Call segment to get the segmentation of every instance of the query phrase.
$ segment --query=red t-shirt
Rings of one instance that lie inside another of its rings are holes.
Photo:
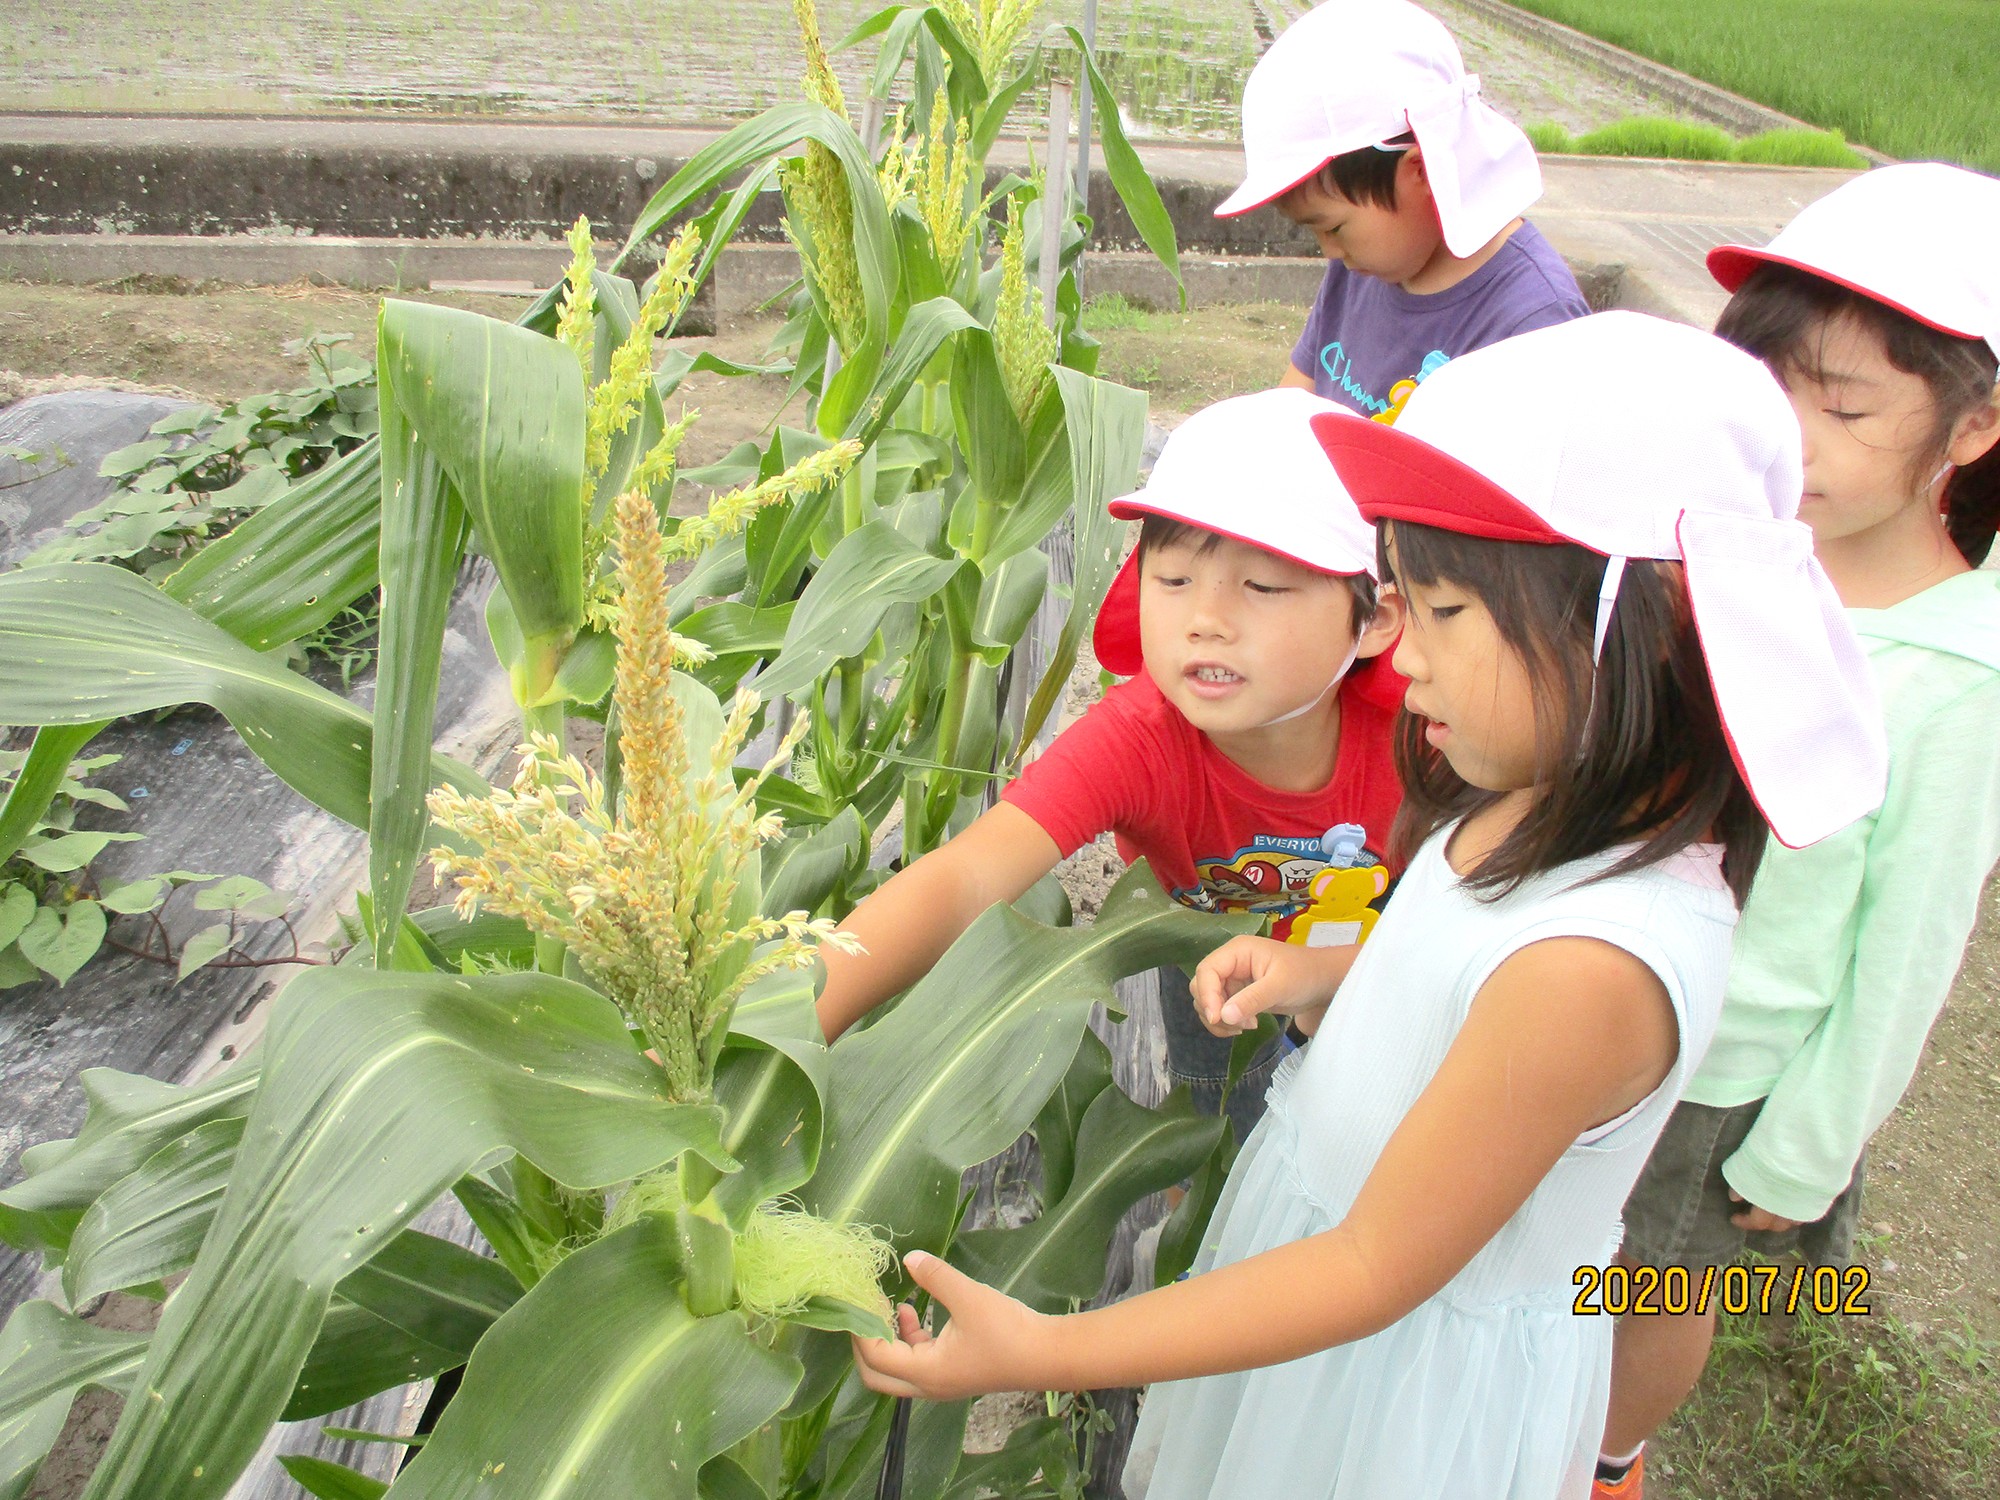
[[[1260,912],[1273,918],[1272,936],[1286,937],[1296,915],[1315,903],[1314,879],[1328,864],[1320,839],[1334,824],[1362,825],[1371,859],[1349,860],[1355,867],[1383,866],[1372,895],[1379,898],[1388,883],[1387,838],[1402,796],[1391,753],[1395,697],[1361,687],[1358,673],[1342,683],[1340,736],[1334,772],[1324,787],[1308,792],[1284,792],[1264,785],[1230,760],[1174,707],[1145,674],[1112,688],[1002,792],[1003,799],[1030,815],[1067,855],[1107,830],[1116,834],[1119,852],[1128,862],[1143,855],[1166,892],[1189,906],[1208,911]],[[1331,922],[1308,942],[1354,941],[1362,933]]]

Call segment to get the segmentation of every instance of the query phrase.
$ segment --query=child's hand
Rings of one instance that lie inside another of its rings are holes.
[[[1732,1224],[1747,1231],[1781,1232],[1796,1228],[1800,1222],[1783,1217],[1750,1203],[1740,1194],[1730,1188],[1729,1195],[1731,1202],[1741,1206],[1741,1210],[1730,1215]]]
[[[1314,1021],[1346,973],[1355,950],[1351,947],[1312,949],[1259,937],[1237,936],[1213,952],[1197,969],[1190,987],[1198,1015],[1212,1034],[1231,1037],[1252,1027],[1261,1013],[1312,1014]]]
[[[1046,1356],[1052,1319],[970,1278],[933,1255],[912,1251],[902,1262],[914,1281],[952,1315],[942,1334],[933,1337],[920,1326],[914,1309],[906,1304],[896,1310],[898,1340],[853,1338],[855,1357],[864,1385],[878,1393],[948,1401],[994,1391],[1043,1389],[1047,1387]]]

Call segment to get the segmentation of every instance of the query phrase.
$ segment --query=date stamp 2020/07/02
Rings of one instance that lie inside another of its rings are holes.
[[[1871,1309],[1866,1297],[1872,1275],[1867,1267],[1737,1265],[1691,1269],[1682,1266],[1587,1265],[1576,1267],[1572,1283],[1579,1289],[1571,1310],[1578,1316],[1679,1315],[1717,1310],[1733,1314],[1794,1314],[1807,1309],[1823,1315],[1869,1316]]]

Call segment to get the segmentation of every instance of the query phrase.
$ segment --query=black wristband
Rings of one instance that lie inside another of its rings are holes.
[[[1310,1035],[1299,1029],[1297,1017],[1289,1017],[1284,1030],[1284,1035],[1297,1047],[1302,1048],[1306,1046],[1311,1039]]]

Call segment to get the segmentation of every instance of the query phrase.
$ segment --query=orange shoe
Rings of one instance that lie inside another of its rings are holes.
[[[1644,1456],[1642,1451],[1634,1460],[1623,1476],[1615,1482],[1608,1482],[1600,1477],[1594,1479],[1590,1500],[1643,1500]]]

